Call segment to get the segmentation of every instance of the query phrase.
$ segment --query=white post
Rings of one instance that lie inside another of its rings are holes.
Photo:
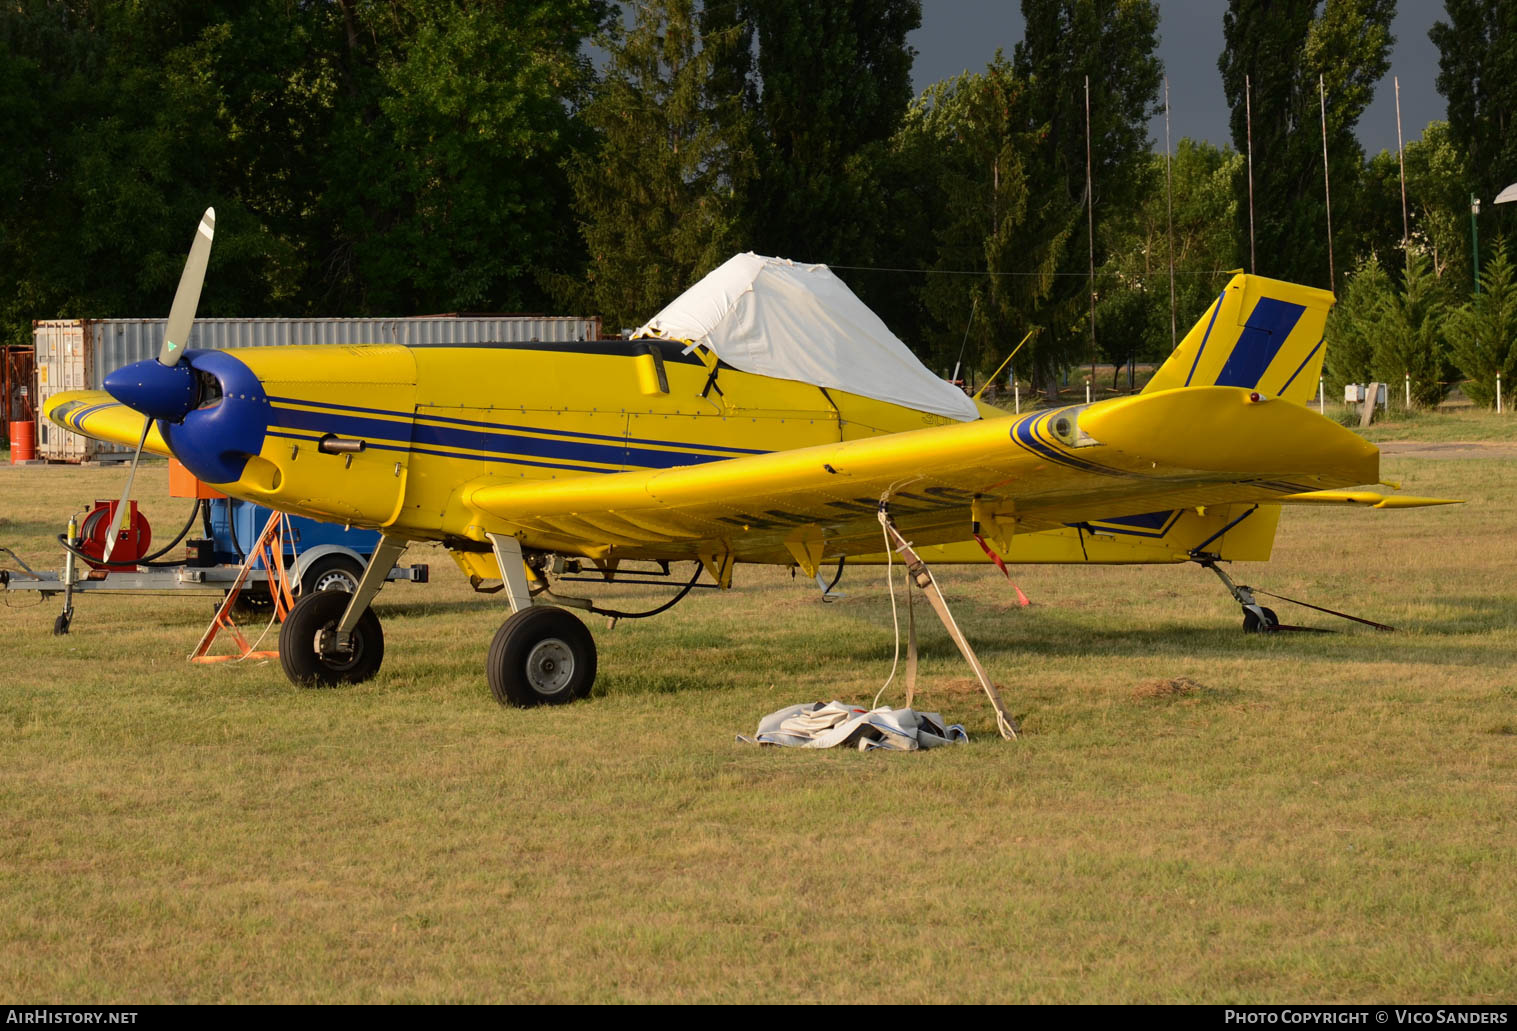
[[[1087,378],[1085,384],[1086,402],[1087,404],[1091,403],[1091,382],[1089,378]]]
[[[1319,414],[1325,414],[1324,381],[1324,377],[1319,377]]]
[[[1499,370],[1496,374],[1496,410],[1499,415],[1503,410],[1502,401],[1501,378]]]
[[[1405,374],[1405,399],[1406,407],[1410,409],[1410,379],[1409,372]]]
[[[1015,413],[1020,415],[1020,393],[1019,382],[1014,376],[1013,378]]]

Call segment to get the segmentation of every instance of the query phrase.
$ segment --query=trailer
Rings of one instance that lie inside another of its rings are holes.
[[[225,496],[195,478],[171,459],[170,495],[194,500],[188,521],[167,547],[151,553],[151,527],[132,500],[121,524],[110,564],[103,563],[104,540],[120,502],[114,499],[97,500],[82,516],[73,516],[59,540],[64,550],[63,568],[58,572],[34,570],[9,548],[0,548],[21,570],[0,570],[0,590],[38,592],[44,599],[61,595],[65,604],[54,625],[54,634],[68,634],[73,621],[73,596],[82,592],[134,595],[166,593],[216,598],[218,604],[232,588],[273,511],[265,507]],[[288,516],[282,556],[296,594],[322,590],[354,591],[382,536],[376,531],[357,530],[302,517]],[[273,605],[261,559],[254,559],[251,575],[238,596],[239,605],[265,611]],[[386,576],[390,582],[428,583],[428,565],[394,566]],[[184,542],[183,559],[159,561],[160,557]]]

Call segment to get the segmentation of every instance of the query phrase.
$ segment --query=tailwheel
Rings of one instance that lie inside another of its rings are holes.
[[[524,708],[537,706],[565,704],[589,696],[596,674],[597,657],[593,637],[583,622],[568,611],[555,607],[530,607],[515,613],[500,627],[492,642],[487,659],[487,676],[493,694],[498,702]]]
[[[1266,607],[1258,607],[1258,612],[1254,612],[1255,606],[1245,606],[1243,610],[1243,629],[1245,633],[1258,633],[1272,631],[1280,625],[1277,615],[1273,609]]]
[[[351,636],[346,649],[339,649],[328,639],[326,651],[322,651],[323,639],[332,637],[351,598],[345,591],[318,591],[301,597],[283,624],[280,632],[279,647],[281,665],[288,678],[298,686],[323,687],[367,681],[377,674],[383,661],[384,641],[380,621],[371,608],[365,610]]]

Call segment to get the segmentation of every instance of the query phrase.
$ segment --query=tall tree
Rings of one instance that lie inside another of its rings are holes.
[[[582,262],[578,239],[561,231],[570,207],[560,162],[585,136],[572,114],[592,73],[580,44],[610,13],[603,0],[507,0],[482,6],[415,0],[402,4],[162,0],[19,0],[0,9],[0,126],[9,148],[0,177],[0,273],[17,286],[0,299],[0,324],[7,339],[23,340],[34,317],[156,315],[171,297],[196,219],[207,204],[218,209],[217,240],[200,309],[206,315],[409,314],[466,308],[541,308],[541,271]]]
[[[1162,66],[1156,56],[1158,11],[1152,0],[1021,0],[1027,33],[1014,50],[1015,73],[1027,83],[1029,119],[1048,144],[1027,161],[1028,189],[1047,207],[1045,233],[1071,241],[1061,252],[1049,294],[1038,305],[1032,320],[1043,332],[1044,355],[1072,361],[1088,355],[1089,283],[1080,276],[1089,271],[1089,248],[1072,242],[1086,233],[1087,203],[1099,223],[1137,202],[1149,147],[1148,124],[1162,82]],[[1090,143],[1092,195],[1087,195],[1086,77],[1090,84]],[[1054,390],[1051,374],[1045,372],[1045,388]],[[1104,262],[1104,249],[1094,254],[1097,266]]]
[[[905,37],[921,23],[921,0],[738,0],[735,11],[754,28],[758,57],[748,89],[754,107],[756,173],[748,206],[756,250],[802,260],[868,265],[874,259],[875,243],[887,215],[880,200],[877,166],[910,101],[912,52]]]
[[[1409,142],[1404,148],[1409,244],[1427,255],[1433,275],[1457,293],[1471,287],[1469,197],[1471,185],[1467,156],[1451,141],[1448,122],[1434,121],[1425,128],[1420,139]],[[1368,163],[1363,201],[1358,211],[1362,235],[1357,244],[1359,250],[1372,250],[1387,257],[1399,253],[1403,231],[1400,184],[1401,162],[1396,154],[1384,150]]]
[[[1052,274],[1068,233],[1064,226],[1049,235],[1044,206],[1028,189],[1026,163],[1048,144],[1028,127],[1026,87],[999,51],[983,73],[965,75],[931,86],[913,106],[896,140],[896,152],[913,155],[911,163],[938,203],[932,206],[928,234],[935,245],[935,258],[918,293],[929,317],[917,354],[932,368],[949,371],[963,353],[963,370],[990,373],[1033,325],[1033,314],[1052,286]],[[1026,375],[1037,368],[1048,374],[1057,363],[1059,353],[1049,355],[1039,339],[1033,339],[1020,351],[1016,366]]]
[[[561,167],[570,154],[588,144],[588,128],[574,117],[592,80],[592,67],[581,46],[610,16],[603,0],[503,0],[490,4],[460,5],[448,0],[415,0],[403,5],[376,5],[338,0],[331,37],[337,87],[318,216],[330,229],[324,258],[337,304],[362,311],[528,310],[545,306],[544,272],[579,264],[582,250],[563,226],[570,221],[570,191]]]
[[[1339,218],[1333,237],[1344,236],[1343,215],[1356,209],[1364,154],[1353,130],[1388,67],[1394,0],[1254,0],[1230,0],[1224,19],[1225,48],[1219,60],[1235,148],[1246,154],[1249,142],[1246,108],[1251,105],[1254,249],[1259,273],[1304,283],[1329,286],[1329,254],[1322,154],[1322,126],[1319,75],[1324,83],[1331,188]],[[1249,260],[1249,192],[1245,174],[1240,172],[1234,189],[1239,199],[1240,259],[1246,267]]]
[[[1170,204],[1166,189],[1164,154],[1150,155],[1141,169],[1142,196],[1138,203],[1106,220],[1104,234],[1109,259],[1098,271],[1098,345],[1115,367],[1132,359],[1160,359],[1172,350],[1172,318],[1169,286]],[[1179,141],[1171,163],[1175,277],[1174,330],[1180,338],[1213,300],[1235,258],[1237,244],[1233,179],[1242,159],[1235,151],[1184,138]]]
[[[1441,53],[1436,88],[1447,99],[1450,134],[1455,146],[1467,156],[1472,180],[1470,188],[1484,203],[1480,217],[1482,234],[1488,241],[1517,232],[1517,212],[1510,206],[1492,208],[1491,201],[1500,190],[1517,180],[1517,6],[1507,0],[1446,0],[1445,9],[1449,20],[1436,22],[1428,34]]]
[[[742,195],[751,167],[750,140],[740,83],[723,72],[746,56],[751,37],[742,24],[703,24],[692,0],[652,0],[639,6],[631,31],[601,40],[612,60],[582,116],[600,134],[601,148],[595,161],[572,161],[569,171],[589,257],[588,279],[593,309],[615,327],[641,323],[747,241],[739,225]]]

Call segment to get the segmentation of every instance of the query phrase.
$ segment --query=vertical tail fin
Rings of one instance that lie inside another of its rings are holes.
[[[1192,386],[1239,386],[1303,405],[1316,393],[1323,362],[1325,321],[1335,299],[1328,291],[1241,273],[1234,277],[1146,386],[1143,393]]]

